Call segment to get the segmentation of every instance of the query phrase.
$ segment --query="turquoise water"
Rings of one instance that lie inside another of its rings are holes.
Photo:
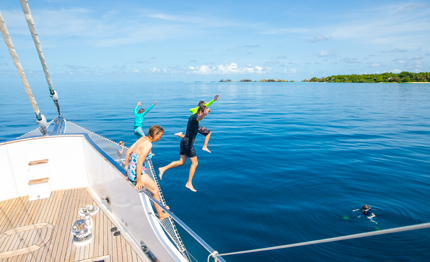
[[[221,98],[211,106],[212,112],[200,124],[213,131],[209,146],[211,154],[202,151],[203,137],[198,134],[195,145],[199,163],[193,183],[198,192],[194,193],[185,188],[190,163],[167,171],[161,184],[166,200],[172,211],[216,250],[221,253],[287,244],[430,222],[430,84],[338,84],[316,83],[73,83],[54,83],[60,97],[60,105],[65,118],[114,141],[124,140],[129,147],[135,140],[133,129],[133,108],[139,100],[145,109],[157,99],[157,104],[144,118],[145,129],[157,123],[166,130],[161,140],[154,144],[154,167],[159,168],[179,158],[179,138],[172,134],[185,130],[190,108],[197,106],[198,100],[210,101],[216,93]],[[430,261],[429,229],[414,231],[283,250],[224,257],[228,261]],[[0,141],[10,140],[35,128],[35,117],[21,83],[0,83],[0,123]],[[46,83],[32,83],[32,88],[41,111],[49,119],[55,118],[55,107],[48,95]],[[183,233],[187,247],[199,261],[206,261],[207,254]],[[351,211],[368,203],[376,215],[374,223]]]

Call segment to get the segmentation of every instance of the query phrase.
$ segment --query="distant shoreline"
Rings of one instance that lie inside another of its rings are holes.
[[[320,82],[343,83],[430,83],[430,73],[428,72],[413,73],[411,72],[404,71],[397,74],[395,73],[370,74],[356,75],[336,75],[325,77],[318,78],[314,77],[310,79],[306,79],[301,82]]]

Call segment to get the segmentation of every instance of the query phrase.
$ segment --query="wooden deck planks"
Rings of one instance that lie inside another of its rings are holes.
[[[77,211],[70,209],[72,208],[62,209],[62,216],[58,217],[56,222],[57,232],[55,236],[52,240],[53,243],[58,243],[58,248],[49,255],[50,261],[60,261],[59,258],[62,252],[66,247],[64,244],[65,242],[65,238],[70,235],[71,224],[73,223],[68,223],[68,218],[71,217],[72,213]],[[76,190],[72,189],[66,197],[64,202],[67,207],[70,207],[75,199],[76,195],[75,196]],[[48,261],[48,259],[45,260]]]
[[[67,249],[64,255],[64,258],[61,259],[61,261],[68,261],[71,257],[72,251],[74,247],[73,243],[73,239],[72,235],[69,235],[69,236],[67,239],[66,245]],[[77,210],[79,209],[80,201],[80,194],[79,188],[78,191],[76,193],[75,200],[73,204],[70,208],[72,209],[70,210]],[[69,223],[70,227],[72,226],[73,222],[75,222],[77,219],[77,214],[76,212],[74,216],[72,212],[72,214],[70,217]]]
[[[70,258],[70,261],[79,261],[81,256],[82,252],[84,252],[84,248],[82,247],[77,247],[72,244],[72,252],[74,249],[74,253],[73,251],[72,254]],[[79,197],[79,203],[78,208],[82,208],[84,205],[85,200],[85,196],[84,194],[80,194]],[[77,220],[80,218],[77,213],[74,216],[75,220]]]
[[[63,248],[62,249],[59,256],[57,261],[64,261],[67,253],[72,244],[72,238],[73,238],[69,230],[67,230],[67,227],[65,231],[64,229],[63,235],[63,239],[61,243]],[[74,211],[78,210],[78,204],[77,197],[79,193],[79,189],[74,189],[74,195],[72,198],[72,202],[71,202],[69,207],[68,218],[64,219],[66,220],[66,225],[67,226],[70,227],[70,231],[73,223],[75,221],[72,215]]]
[[[12,215],[7,217],[7,218],[4,222],[3,233],[4,232],[19,226],[19,222],[21,221],[18,216],[19,216],[19,209],[24,208],[27,206],[27,202],[21,199],[18,199],[18,205],[16,205],[16,209],[14,210],[17,212],[10,212],[14,214]],[[12,251],[17,244],[19,244],[19,239],[20,234],[13,234],[8,237],[7,241],[3,244],[1,249],[3,252]],[[7,259],[3,259],[3,261],[7,261]]]
[[[87,205],[96,205],[94,200],[85,188],[76,188],[76,189],[53,191],[50,198],[34,201],[28,201],[28,196],[13,199],[0,202],[0,233],[19,227],[31,225],[37,223],[49,223],[54,227],[51,229],[45,227],[37,229],[23,231],[13,234],[0,243],[0,251],[17,250],[37,243],[45,243],[47,238],[51,237],[47,244],[32,252],[7,258],[1,259],[0,262],[69,261],[76,261],[105,256],[110,254],[112,262],[127,262],[142,261],[122,235],[114,236],[114,232],[111,232],[111,228],[116,227],[101,209],[93,218],[93,239],[90,244],[82,247],[75,247],[72,242],[72,237],[70,233],[72,223],[78,219],[81,219],[78,214],[78,210]]]
[[[36,217],[38,217],[41,218],[36,221],[39,222],[45,221],[45,217],[44,215],[48,214],[48,212],[44,212],[51,204],[59,195],[60,194],[52,194],[51,197],[52,198],[35,201],[32,201],[37,203],[31,212],[27,220],[25,225],[31,225],[35,221]],[[22,257],[17,260],[23,262],[31,261],[31,260],[36,253],[37,252],[33,252],[26,255],[22,255],[20,256]],[[35,231],[31,234],[30,241],[35,238],[37,232]]]
[[[22,215],[22,218],[19,225],[21,226],[25,226],[25,222],[31,211],[36,202],[37,201],[28,201],[28,205],[27,205],[25,210],[24,211],[24,215]],[[28,240],[29,236],[32,231],[28,230],[30,231],[25,231],[23,235],[22,236],[23,241],[20,241],[18,246],[14,249],[18,249],[29,246],[28,245]],[[20,256],[16,256],[10,261],[13,262],[18,262],[18,260]]]
[[[61,205],[65,197],[65,193],[67,193],[67,191],[60,191],[58,197],[55,202],[51,205],[46,207],[44,210],[40,210],[40,214],[44,217],[45,217],[45,222],[52,224],[54,227],[54,229],[51,236],[51,241],[48,242],[48,244],[42,247],[38,250],[34,252],[34,261],[45,261],[47,254],[54,243],[52,240],[54,235],[58,232],[58,227],[57,229],[55,222],[54,224],[54,220],[58,215],[59,211],[62,206]],[[41,222],[43,221],[39,221],[40,217],[35,217],[35,218],[37,222]]]

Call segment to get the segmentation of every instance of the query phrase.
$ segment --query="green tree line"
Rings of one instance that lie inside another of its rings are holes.
[[[422,82],[430,82],[430,73],[428,72],[415,73],[404,71],[398,74],[394,73],[371,74],[355,75],[356,74],[348,75],[337,75],[325,77],[320,78],[314,77],[309,80],[304,80],[304,82],[324,82],[347,83],[387,83],[391,82],[393,83]]]

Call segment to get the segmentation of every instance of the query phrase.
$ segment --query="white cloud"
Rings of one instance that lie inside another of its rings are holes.
[[[280,28],[278,29],[270,29],[266,30],[261,34],[268,34],[279,35],[291,33],[304,33],[309,32],[309,29],[301,28]]]
[[[314,43],[322,41],[326,41],[330,39],[330,38],[320,35],[313,37],[313,39],[307,41],[309,42]]]
[[[152,68],[148,70],[148,71],[152,73],[157,73],[162,72],[166,73],[168,71],[165,69],[158,69],[155,67]]]
[[[133,70],[132,69],[132,73],[141,73],[141,71],[137,69]]]
[[[396,69],[392,70],[393,73],[398,73],[402,72],[402,70]]]
[[[406,68],[411,69],[423,68],[426,63],[422,61],[422,57],[420,56],[413,56],[415,57],[407,58],[403,57],[405,58],[396,59],[392,60],[394,63],[399,64]]]
[[[212,74],[224,74],[222,75],[231,74],[261,74],[271,70],[271,68],[269,67],[253,66],[249,64],[243,67],[238,67],[236,63],[229,63],[231,64],[223,65],[218,65],[217,67],[205,65],[193,67],[189,67],[189,69],[188,73],[191,74],[203,74],[207,75]]]
[[[387,52],[397,53],[395,52],[401,53],[408,52],[408,50],[404,49],[400,49],[396,48]]]
[[[349,64],[355,64],[360,63],[357,58],[350,58],[352,59],[348,58],[344,58],[338,61],[341,62]]]
[[[297,69],[286,69],[285,68],[284,73],[295,74],[297,73]]]
[[[332,50],[321,50],[319,54],[317,55],[320,57],[334,56],[336,55],[336,51]]]
[[[391,45],[396,44],[396,46],[407,47],[410,49],[416,48],[422,45],[428,44],[430,28],[430,22],[428,18],[430,14],[430,9],[424,4],[421,3],[417,4],[395,4],[379,6],[365,10],[356,10],[352,13],[348,14],[350,18],[346,19],[344,23],[319,29],[324,30],[337,39],[358,39],[361,41],[370,43]],[[406,49],[398,49],[400,52]]]

